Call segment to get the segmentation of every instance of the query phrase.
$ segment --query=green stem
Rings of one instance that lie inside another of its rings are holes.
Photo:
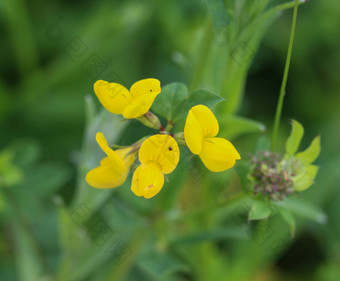
[[[164,130],[168,132],[170,132],[172,129],[174,125],[175,124],[171,121],[168,121],[168,122]]]
[[[287,57],[285,66],[283,78],[280,91],[279,98],[276,111],[272,139],[272,151],[276,150],[278,132],[279,128],[282,111],[283,104],[284,100],[285,92],[288,76],[291,59],[292,52],[294,40],[295,32],[297,17],[299,0],[295,0],[295,3],[292,24],[290,38],[288,49]]]

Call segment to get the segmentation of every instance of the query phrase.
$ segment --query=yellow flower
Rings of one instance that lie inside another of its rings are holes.
[[[141,80],[135,83],[131,86],[130,91],[123,86],[117,83],[110,83],[106,81],[100,80],[96,81],[94,85],[94,91],[99,100],[104,107],[110,112],[116,114],[121,114],[128,119],[137,118],[145,114],[149,110],[153,103],[156,97],[161,91],[160,81],[156,79],[150,78],[148,79]]]
[[[93,187],[98,188],[112,188],[120,186],[124,183],[127,177],[129,169],[135,160],[135,155],[134,153],[127,155],[131,150],[131,147],[120,149],[115,151],[110,148],[104,135],[99,131],[96,135],[96,141],[107,156],[102,159],[99,166],[91,170],[87,173],[86,178],[87,183]]]
[[[219,125],[217,119],[209,108],[203,105],[198,105],[191,108],[188,114],[185,125],[184,133],[186,144],[193,154],[199,155],[199,156],[206,167],[213,172],[220,172],[229,169],[235,165],[235,161],[241,159],[240,155],[232,144],[232,143],[225,139],[216,137],[219,131]]]
[[[144,141],[139,151],[139,158],[141,165],[134,171],[132,182],[131,189],[135,195],[150,198],[154,196],[162,189],[164,182],[164,174],[169,174],[175,169],[179,161],[180,153],[178,145],[174,138],[169,135],[164,135],[158,134],[148,138],[148,139]]]

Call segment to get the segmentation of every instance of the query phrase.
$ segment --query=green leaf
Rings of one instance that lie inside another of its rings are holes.
[[[292,214],[289,210],[286,209],[281,207],[277,207],[277,209],[281,217],[286,221],[290,228],[291,234],[292,239],[295,235],[296,223],[294,218]]]
[[[311,186],[314,182],[314,180],[317,174],[318,170],[318,166],[313,165],[309,165],[305,167],[304,166],[304,171],[300,172],[298,175],[293,178],[294,184],[294,190],[299,192],[304,190]]]
[[[298,159],[304,164],[309,164],[313,162],[319,155],[321,150],[320,141],[320,136],[316,136],[308,148],[304,151],[297,154],[296,157]]]
[[[315,165],[308,165],[306,168],[306,174],[313,179],[315,179],[316,176],[318,172],[319,167]]]
[[[255,202],[252,206],[249,213],[248,220],[259,220],[268,218],[271,215],[272,211],[270,207],[265,202],[259,201],[255,201]]]
[[[327,217],[325,213],[317,206],[311,204],[301,199],[297,198],[288,198],[283,201],[273,203],[276,205],[284,208],[301,217],[306,218],[312,220],[321,224],[325,224],[327,221]]]
[[[300,192],[305,190],[311,186],[314,182],[315,181],[308,176],[306,175],[301,176],[298,180],[294,181],[294,190]]]
[[[243,134],[256,133],[264,132],[267,128],[261,123],[253,120],[238,116],[228,116],[221,120],[220,123],[221,130],[226,138],[231,139],[235,138]]]
[[[188,93],[186,85],[182,83],[172,83],[163,87],[161,94],[158,95],[155,101],[152,106],[152,111],[157,114],[164,117],[168,120],[173,120],[178,109],[177,107],[179,103],[180,103],[187,97]]]
[[[286,142],[286,153],[290,156],[294,155],[298,149],[299,146],[301,141],[304,134],[304,129],[302,125],[297,121],[296,120],[292,120],[292,130],[290,135]]]
[[[207,90],[203,89],[199,89],[194,91],[189,94],[188,98],[178,105],[176,109],[176,115],[175,115],[173,120],[171,121],[177,122],[183,119],[187,116],[189,110],[194,106],[199,105],[199,104],[204,105],[210,108],[220,102],[224,100],[222,97]]]

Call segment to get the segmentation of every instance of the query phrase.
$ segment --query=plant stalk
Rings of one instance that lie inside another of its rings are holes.
[[[295,3],[292,24],[290,38],[287,55],[283,78],[280,91],[275,117],[274,124],[272,139],[272,151],[275,151],[277,146],[277,140],[280,122],[282,111],[285,93],[286,86],[287,82],[290,65],[293,46],[296,26],[299,2],[299,0],[295,0]]]

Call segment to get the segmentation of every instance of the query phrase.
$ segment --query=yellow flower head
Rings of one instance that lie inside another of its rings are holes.
[[[131,189],[135,195],[150,198],[154,196],[162,189],[164,182],[164,174],[169,174],[175,169],[179,161],[180,153],[178,145],[174,138],[169,135],[158,134],[148,138],[148,139],[144,141],[139,151],[139,158],[141,165],[134,171],[132,182]]]
[[[106,81],[100,80],[96,81],[94,85],[94,91],[99,100],[104,107],[110,112],[116,114],[121,114],[128,119],[137,118],[145,114],[149,110],[153,103],[156,97],[161,91],[160,80],[150,78],[138,81],[131,86],[130,91],[123,86],[117,83],[110,83]]]
[[[99,166],[91,170],[87,173],[86,178],[87,183],[93,187],[98,188],[112,188],[117,187],[123,184],[127,177],[129,169],[135,160],[135,153],[127,155],[131,150],[131,147],[120,149],[115,151],[110,148],[104,135],[100,131],[96,135],[96,141],[107,156],[102,159]]]
[[[229,169],[235,165],[235,161],[241,159],[240,155],[232,144],[232,143],[225,139],[216,137],[219,131],[219,125],[217,119],[209,108],[203,105],[198,105],[191,108],[187,117],[184,130],[184,134],[186,143],[191,152],[199,156],[206,167],[213,172],[220,172]]]

